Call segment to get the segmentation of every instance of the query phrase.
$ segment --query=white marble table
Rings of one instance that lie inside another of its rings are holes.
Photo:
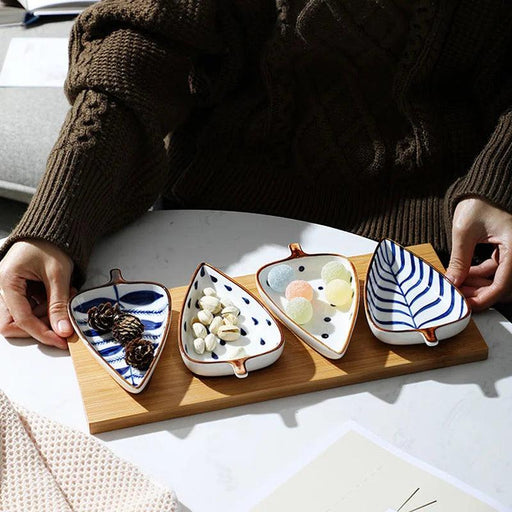
[[[262,488],[278,474],[298,464],[306,447],[334,437],[345,421],[353,420],[403,450],[455,476],[508,506],[512,506],[512,325],[496,311],[490,311],[474,317],[489,346],[489,357],[486,361],[307,394],[106,433],[98,436],[116,453],[138,465],[151,475],[175,490],[184,507],[194,511],[244,511]],[[127,279],[156,280],[171,287],[186,283],[199,261],[206,260],[234,276],[252,272],[265,262],[286,255],[288,242],[299,241],[307,251],[333,251],[351,255],[372,252],[375,242],[329,228],[280,218],[226,212],[165,211],[149,213],[128,228],[102,241],[97,247],[92,258],[88,286],[107,281],[109,268],[120,267]],[[6,340],[0,337],[0,358],[3,368],[0,386],[14,401],[86,432],[87,424],[71,359],[67,353],[41,346],[32,340]]]

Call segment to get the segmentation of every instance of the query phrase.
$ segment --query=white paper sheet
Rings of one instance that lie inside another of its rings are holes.
[[[77,12],[81,12],[84,8],[99,0],[18,0],[21,5],[28,11],[36,13],[40,10],[46,10],[49,12],[62,12],[64,13],[73,11]],[[59,9],[60,6],[63,9]]]
[[[451,476],[404,453],[354,423],[345,426],[338,439],[313,460],[305,463],[303,467],[292,475],[285,476],[268,496],[251,510],[255,512],[279,512],[285,510],[297,512],[387,512],[420,510],[427,512],[511,512],[507,508]]]
[[[68,64],[68,38],[12,38],[7,53],[0,75],[0,86],[7,87],[62,87],[67,74]]]

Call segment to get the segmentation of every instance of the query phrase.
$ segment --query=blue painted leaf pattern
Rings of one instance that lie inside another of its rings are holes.
[[[102,297],[98,297],[85,302],[80,304],[74,307],[73,306],[73,311],[86,314],[92,307],[96,307],[101,304],[108,302],[114,303],[117,301],[112,298]]]
[[[163,295],[152,290],[144,289],[130,292],[120,297],[120,301],[125,303],[137,305],[144,305],[152,303],[158,300],[163,297]]]
[[[142,320],[141,320],[144,326],[145,330],[154,330],[159,328],[162,326],[162,322],[154,322],[143,318]]]
[[[150,369],[143,371],[138,370],[126,365],[124,347],[113,338],[111,333],[100,334],[89,326],[87,322],[88,312],[91,307],[107,302],[113,303],[118,302],[124,312],[136,315],[144,325],[143,338],[152,340],[157,355],[164,341],[164,337],[169,316],[169,304],[167,296],[161,287],[143,283],[127,283],[123,284],[110,285],[84,292],[73,299],[72,306],[73,316],[80,331],[81,335],[102,359],[107,364],[119,375],[118,380],[122,380],[134,387],[141,385],[145,376]]]
[[[95,330],[93,329],[87,329],[82,331],[85,336],[90,337],[98,337],[102,336]],[[84,324],[87,325],[87,323]]]
[[[98,350],[98,353],[104,357],[111,356],[118,354],[119,354],[123,351],[123,347],[120,345],[115,345],[110,347],[103,349]]]
[[[369,312],[374,322],[382,329],[399,331],[429,328],[459,320],[468,313],[467,306],[461,294],[439,272],[409,251],[389,240],[384,240],[379,244],[368,273],[367,288],[367,300]]]

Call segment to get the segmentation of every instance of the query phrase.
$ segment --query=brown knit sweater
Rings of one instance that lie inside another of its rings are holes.
[[[404,244],[432,242],[439,252],[448,253],[452,209],[460,199],[477,195],[512,213],[512,3],[499,0],[429,1],[351,0],[105,0],[84,12],[75,23],[70,46],[70,69],[65,89],[72,106],[48,162],[47,171],[29,208],[0,254],[19,239],[40,238],[53,242],[73,257],[82,280],[95,239],[137,218],[163,193],[174,206],[242,210],[294,217],[346,229],[374,239],[388,236]]]

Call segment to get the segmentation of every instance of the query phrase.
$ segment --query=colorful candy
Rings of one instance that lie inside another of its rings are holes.
[[[345,280],[341,279],[335,279],[326,284],[325,295],[329,303],[335,306],[340,307],[347,305],[351,301],[353,292],[351,287],[349,283]]]
[[[311,285],[307,282],[303,280],[295,280],[287,285],[285,293],[286,299],[291,300],[297,297],[302,297],[310,301],[313,299],[313,289]]]
[[[284,293],[286,300],[282,302],[286,314],[291,320],[300,325],[306,324],[312,320],[314,313],[314,309],[318,304],[327,302],[335,307],[345,307],[350,305],[354,295],[352,284],[352,273],[339,258],[326,262],[321,269],[320,276],[324,282],[324,286],[319,286],[316,298],[314,288],[308,281],[294,278],[295,273],[292,267],[286,264],[280,264],[272,267],[267,276],[267,283],[275,292]],[[298,271],[303,272],[306,267],[298,267]]]
[[[303,297],[296,297],[291,300],[286,304],[285,309],[286,313],[292,320],[301,325],[306,323],[310,321],[313,315],[313,308],[311,302]]]
[[[268,275],[268,283],[270,287],[274,290],[278,292],[284,292],[288,284],[293,280],[294,276],[294,271],[289,265],[281,264],[276,266],[271,269]]]
[[[345,281],[350,282],[351,275],[342,262],[334,260],[325,264],[322,268],[321,273],[321,277],[323,281],[327,284],[332,281],[336,279],[340,279]]]

